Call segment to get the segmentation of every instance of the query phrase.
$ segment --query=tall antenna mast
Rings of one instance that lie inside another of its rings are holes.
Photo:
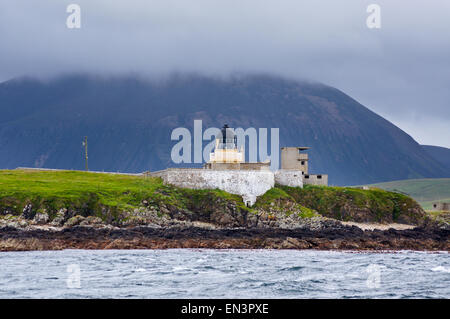
[[[85,170],[88,171],[89,171],[88,166],[88,139],[86,135],[84,138],[83,144],[85,153]]]

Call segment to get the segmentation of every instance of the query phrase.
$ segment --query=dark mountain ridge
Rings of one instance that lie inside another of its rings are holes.
[[[265,75],[238,76],[227,79],[220,79],[195,75],[172,76],[158,82],[131,77],[104,78],[82,75],[71,75],[43,82],[33,79],[18,79],[0,83],[0,168],[14,168],[20,166],[77,169],[84,169],[81,141],[86,134],[89,138],[89,165],[91,170],[138,172],[176,166],[170,159],[171,148],[177,142],[170,139],[171,131],[178,126],[192,129],[194,119],[203,119],[203,128],[220,127],[226,122],[232,127],[280,128],[280,146],[310,146],[311,172],[330,174],[330,184],[362,184],[410,178],[445,177],[450,175],[443,164],[437,161],[407,134],[339,90],[322,84],[303,82]]]
[[[431,156],[437,161],[443,165],[444,165],[446,169],[450,172],[450,149],[448,148],[438,146],[426,145],[422,145],[426,152]]]

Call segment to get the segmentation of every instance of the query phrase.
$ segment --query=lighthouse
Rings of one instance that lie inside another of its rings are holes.
[[[231,128],[226,124],[225,124],[218,135],[215,142],[215,147],[214,151],[210,155],[210,159],[209,163],[220,163],[225,164],[238,163],[242,163],[245,159],[243,149],[239,150],[237,144],[237,137]]]

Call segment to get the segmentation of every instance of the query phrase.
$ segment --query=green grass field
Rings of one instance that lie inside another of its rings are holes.
[[[88,200],[88,198],[94,194],[98,197],[99,202],[107,206],[117,206],[121,208],[125,208],[139,204],[143,199],[152,195],[157,188],[162,186],[161,180],[156,178],[145,178],[134,176],[92,173],[73,171],[45,171],[23,170],[0,170],[0,198],[7,198],[14,199],[20,202],[24,202],[29,199],[34,200],[38,199],[62,203],[71,203]]]
[[[389,182],[366,185],[372,187],[377,187],[385,190],[399,192],[406,194],[412,197],[421,204],[424,209],[429,210],[432,208],[432,203],[436,201],[441,201],[450,202],[450,178],[441,178],[437,179],[417,179],[393,181]]]
[[[220,190],[200,190],[182,189],[165,185],[160,178],[84,172],[80,171],[48,171],[26,170],[0,170],[0,210],[9,210],[15,215],[20,214],[26,204],[31,203],[33,207],[45,208],[53,216],[58,209],[65,207],[75,209],[83,215],[93,215],[102,216],[102,209],[106,207],[114,212],[114,216],[122,211],[130,211],[141,206],[143,201],[147,200],[150,205],[174,205],[181,208],[189,207],[203,201],[212,201],[219,197],[224,199],[236,201],[241,208],[246,208],[240,196],[229,194]]]

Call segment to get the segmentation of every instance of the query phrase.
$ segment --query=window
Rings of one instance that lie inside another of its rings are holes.
[[[309,175],[305,175],[305,178],[308,179],[309,179]]]
[[[301,161],[301,165],[305,165],[305,161]]]
[[[318,180],[319,179],[322,179],[322,175],[317,175]]]

